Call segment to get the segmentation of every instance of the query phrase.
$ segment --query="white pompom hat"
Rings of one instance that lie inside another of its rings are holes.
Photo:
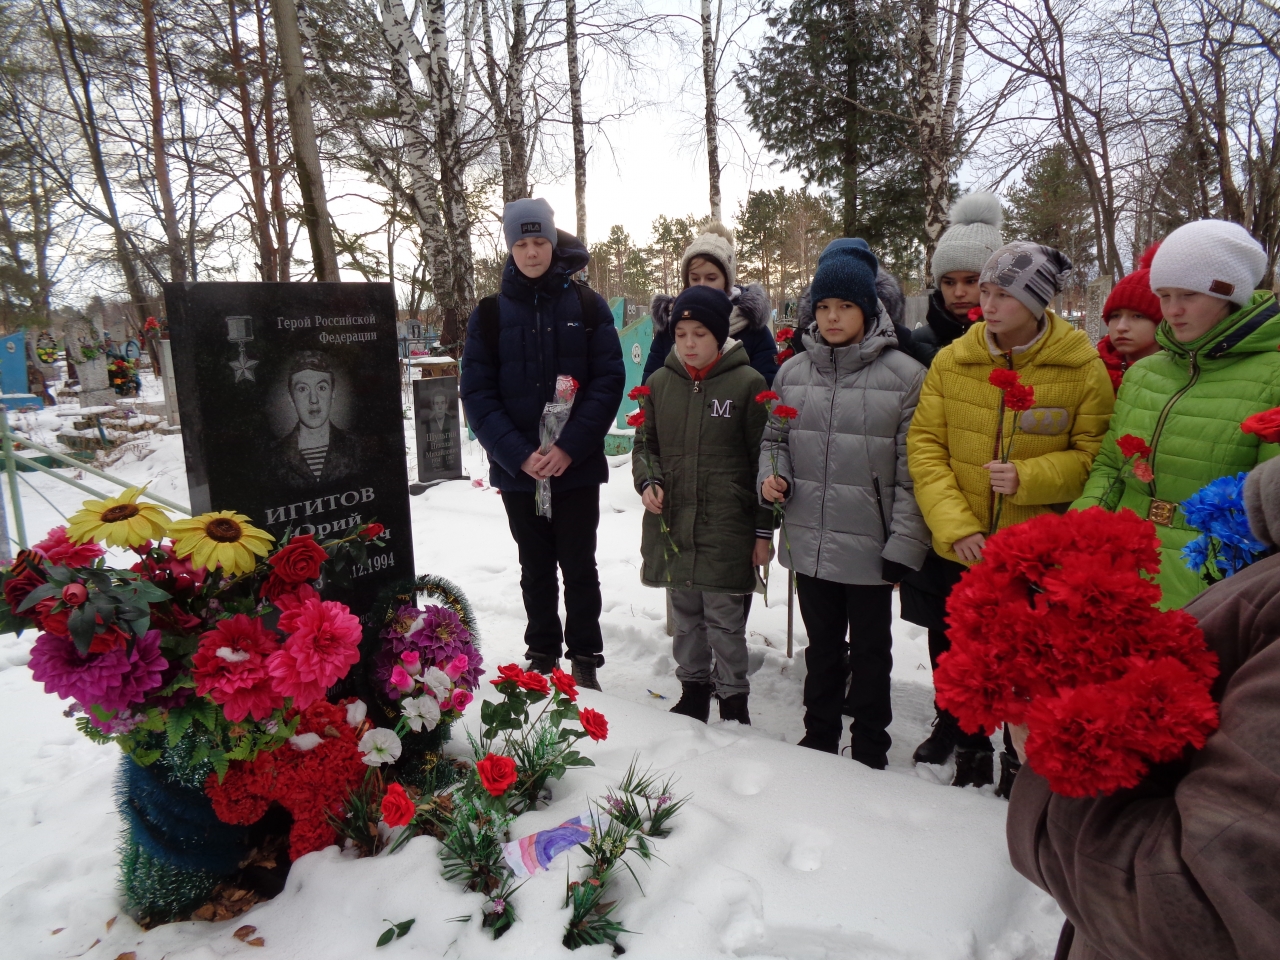
[[[1191,222],[1176,229],[1160,244],[1150,267],[1150,285],[1154,293],[1165,287],[1190,290],[1224,299],[1242,306],[1250,300],[1266,271],[1267,257],[1265,250],[1241,225],[1227,221],[1208,219]]]

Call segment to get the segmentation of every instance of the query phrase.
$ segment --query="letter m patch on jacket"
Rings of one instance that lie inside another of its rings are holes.
[[[711,416],[727,418],[732,416],[733,400],[719,400],[711,399]]]

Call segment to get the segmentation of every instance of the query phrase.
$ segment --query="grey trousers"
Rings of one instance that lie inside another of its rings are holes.
[[[742,596],[673,588],[669,590],[674,618],[673,656],[677,663],[676,675],[682,682],[713,683],[716,694],[722,698],[749,692],[748,659],[746,640],[746,613]]]

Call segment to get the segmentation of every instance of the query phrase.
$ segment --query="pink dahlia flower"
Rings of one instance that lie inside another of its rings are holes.
[[[346,675],[351,666],[358,662],[361,630],[358,618],[352,615],[345,604],[312,598],[280,618],[283,628],[287,615],[292,632],[282,647],[270,656],[268,666],[275,690],[281,695],[294,698],[294,706],[303,709],[323,697],[328,687]]]
[[[70,639],[45,633],[38,638],[31,652],[30,666],[34,679],[44,683],[45,691],[64,699],[71,698],[87,706],[96,706],[107,712],[122,710],[129,705],[143,701],[148,693],[161,685],[163,672],[169,664],[160,653],[160,631],[152,630],[134,642],[131,651],[123,644],[100,654],[81,655]]]
[[[203,634],[193,660],[192,675],[197,684],[196,691],[200,696],[207,696],[222,707],[228,721],[239,722],[251,714],[255,720],[265,720],[277,708],[283,705],[283,697],[274,690],[267,667],[268,657],[280,648],[276,635],[265,627],[260,620],[239,613],[233,618],[219,621],[214,628]]]

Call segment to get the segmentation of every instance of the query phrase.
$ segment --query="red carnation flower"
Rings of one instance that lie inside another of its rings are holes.
[[[637,427],[645,423],[646,419],[645,410],[639,409],[627,416],[625,422],[632,427]]]
[[[766,403],[779,400],[780,398],[778,394],[771,390],[766,390],[761,392],[754,398],[755,402],[763,404]]]
[[[105,551],[98,543],[75,544],[66,537],[66,526],[57,526],[49,530],[44,540],[32,546],[32,550],[40,554],[51,564],[57,566],[79,567],[92,565],[93,561],[105,555]]]
[[[269,558],[268,562],[273,568],[273,575],[277,576],[287,584],[294,585],[319,578],[323,563],[329,558],[326,552],[315,540],[312,534],[293,536],[286,545]]]
[[[524,672],[517,682],[519,687],[530,692],[542,694],[548,694],[550,691],[550,686],[546,676],[534,671]]]
[[[790,346],[777,353],[777,362],[780,364],[795,356],[795,351]]]
[[[1012,386],[1004,392],[1003,401],[1005,408],[1015,412],[1029,410],[1035,403],[1034,387],[1019,383]]]
[[[602,741],[608,738],[608,724],[606,718],[600,713],[589,708],[582,708],[579,712],[579,720],[583,728],[594,741]]]
[[[1152,451],[1146,442],[1141,438],[1131,434],[1126,434],[1117,439],[1116,443],[1123,457],[1127,459],[1135,456],[1145,458],[1149,457]]]
[[[1257,435],[1262,443],[1280,443],[1280,406],[1250,416],[1241,423],[1241,429],[1244,433]]]
[[[772,411],[773,415],[784,421],[794,419],[798,416],[798,410],[794,407],[783,405],[778,405]]]
[[[483,788],[494,797],[502,796],[518,779],[516,762],[510,757],[489,753],[475,765]]]
[[[628,398],[633,401],[639,400],[642,397],[651,395],[651,388],[642,385],[638,385],[631,390],[628,394]]]
[[[1137,460],[1133,466],[1133,473],[1136,479],[1142,482],[1149,483],[1153,481],[1154,477],[1154,472],[1148,461],[1144,460]]]
[[[989,383],[1002,391],[1006,391],[1013,387],[1021,385],[1020,374],[1013,370],[1002,368],[995,368],[990,373],[988,379]]]
[[[967,314],[967,318],[969,322],[976,322],[984,319],[982,308],[979,306],[970,309]]]
[[[411,822],[416,813],[416,806],[400,783],[391,783],[381,803],[382,820],[390,829],[404,826]]]
[[[524,671],[516,664],[512,663],[498,667],[498,676],[490,682],[496,687],[509,682],[519,684],[521,679],[524,675]]]
[[[551,682],[560,692],[572,702],[577,700],[578,692],[576,682],[571,675],[567,674],[556,666],[551,673]]]
[[[791,341],[795,333],[795,327],[780,327],[776,334],[776,342],[780,344],[782,343]]]

